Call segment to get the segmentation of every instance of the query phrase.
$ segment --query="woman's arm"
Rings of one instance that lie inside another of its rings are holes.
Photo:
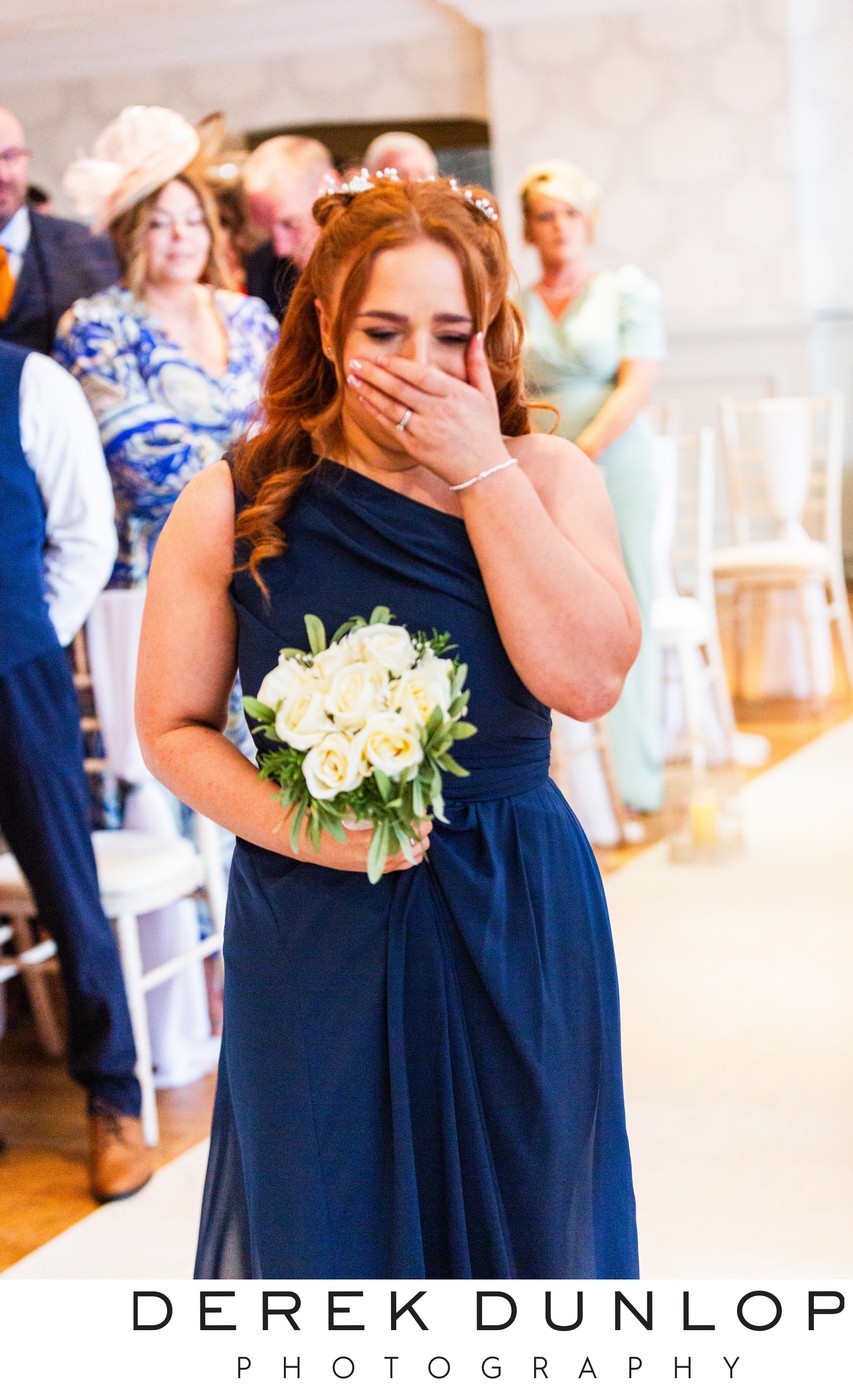
[[[282,855],[293,857],[282,809],[253,766],[222,734],[236,668],[236,620],[229,597],[234,539],[234,500],[228,464],[218,461],[190,483],[177,502],[156,547],[149,578],[138,665],[136,704],[137,731],[145,762],[154,775],[186,803],[244,839]],[[324,836],[319,854],[310,847],[302,831],[297,856],[334,869],[366,871],[370,832],[348,832],[346,845]],[[388,860],[386,870],[402,870],[409,865],[400,852]],[[428,841],[426,833],[412,851],[418,861]]]
[[[597,414],[575,439],[576,445],[594,461],[627,429],[647,403],[665,353],[665,340],[659,288],[637,266],[628,264],[615,272],[612,282],[617,294],[613,306],[616,316],[615,327],[618,332],[618,356],[620,360],[615,386]]]
[[[623,360],[617,372],[617,384],[597,414],[582,431],[575,441],[578,448],[593,461],[630,426],[638,414],[647,404],[659,371],[659,362],[650,360]]]
[[[616,526],[603,483],[584,455],[566,441],[541,434],[507,441],[522,465],[507,469],[459,493],[470,540],[474,548],[505,649],[524,684],[547,705],[582,721],[602,716],[614,705],[639,647],[641,630],[637,605],[624,571]]]
[[[501,435],[494,390],[479,334],[468,347],[468,382],[399,356],[350,365],[350,383],[386,431],[390,447],[404,451],[453,487],[507,458],[510,445],[522,465],[505,469],[456,493],[507,654],[526,687],[547,705],[584,721],[601,716],[613,706],[640,645],[640,619],[624,569],[614,517],[600,477],[575,445],[539,434],[506,440]],[[414,411],[404,432],[396,427],[404,408]]]

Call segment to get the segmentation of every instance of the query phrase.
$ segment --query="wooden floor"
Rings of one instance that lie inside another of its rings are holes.
[[[29,1017],[22,1015],[0,1042],[0,1132],[6,1140],[6,1151],[0,1158],[0,1271],[93,1211],[97,1207],[88,1190],[85,1095],[67,1076],[63,1062],[49,1059],[39,1050]],[[215,1087],[214,1074],[182,1088],[162,1092],[157,1096],[162,1139],[154,1154],[157,1167],[165,1164],[208,1135]]]
[[[62,1062],[49,1060],[38,1049],[25,1007],[19,1006],[16,1015],[14,988],[9,987],[12,1014],[6,1034],[0,1041],[0,1135],[6,1139],[6,1152],[0,1156],[0,1271],[90,1213],[96,1207],[88,1192],[86,1169],[86,1135],[83,1094],[67,1077]],[[853,714],[853,702],[836,658],[836,684],[829,698],[811,703],[792,700],[752,700],[735,705],[740,730],[764,734],[771,742],[770,766]],[[214,1076],[180,1089],[161,1092],[158,1097],[161,1139],[156,1155],[157,1165],[165,1164],[208,1134],[214,1094]],[[600,859],[604,873],[617,869],[643,847],[602,852]],[[663,815],[646,816],[647,846],[662,837]],[[752,651],[747,670],[757,668],[758,651]]]

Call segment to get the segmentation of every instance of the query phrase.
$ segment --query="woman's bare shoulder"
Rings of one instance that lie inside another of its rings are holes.
[[[234,502],[234,491],[231,470],[227,461],[223,458],[206,467],[192,478],[180,494],[171,513],[176,514],[180,509],[183,513],[191,512],[198,518],[203,516],[213,522],[229,521],[233,529],[235,507]]]
[[[505,441],[543,498],[555,488],[562,490],[568,485],[582,487],[596,477],[596,469],[588,457],[575,445],[562,437],[536,432]]]
[[[230,573],[233,562],[235,511],[234,493],[231,472],[227,462],[223,459],[208,466],[189,482],[177,499],[158,543],[158,551],[162,546],[175,558],[192,565],[199,560],[213,568],[227,568]]]

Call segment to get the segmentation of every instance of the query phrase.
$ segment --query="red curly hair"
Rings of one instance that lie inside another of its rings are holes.
[[[375,257],[384,251],[428,238],[450,249],[458,259],[475,330],[484,332],[484,350],[496,391],[503,434],[515,437],[532,431],[523,394],[521,364],[522,318],[507,296],[510,267],[505,238],[498,222],[490,220],[472,202],[489,194],[473,187],[471,201],[446,180],[407,182],[384,179],[361,193],[340,192],[323,195],[314,203],[313,214],[323,231],[297,284],[267,370],[258,431],[244,438],[235,449],[233,467],[235,483],[247,502],[237,519],[236,536],[247,556],[246,565],[263,589],[258,564],[285,551],[286,539],[281,523],[300,484],[319,461],[312,439],[322,440],[324,447],[340,446],[344,371],[342,356],[345,339],[366,291]],[[332,360],[323,352],[315,299],[331,310],[330,296],[345,271],[331,329],[335,356]]]

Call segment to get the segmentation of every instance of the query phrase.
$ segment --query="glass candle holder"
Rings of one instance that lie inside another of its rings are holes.
[[[664,815],[664,830],[668,840],[671,860],[684,863],[724,861],[744,849],[740,795],[743,783],[741,767],[726,765],[697,770],[687,763],[670,766],[667,775],[667,794]]]

